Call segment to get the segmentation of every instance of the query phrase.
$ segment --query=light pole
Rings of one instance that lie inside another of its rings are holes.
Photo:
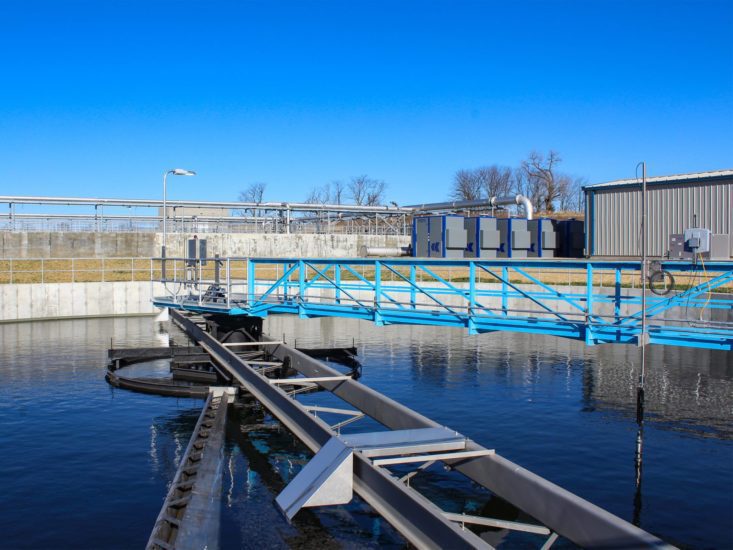
[[[166,279],[165,270],[165,264],[167,240],[167,176],[170,174],[178,176],[195,176],[196,172],[188,170],[177,168],[175,169],[171,169],[164,173],[163,180],[163,240],[161,254],[163,260],[162,265],[162,278]]]

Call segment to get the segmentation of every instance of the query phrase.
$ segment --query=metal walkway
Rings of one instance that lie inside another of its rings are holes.
[[[263,317],[274,314],[296,314],[302,317],[348,317],[374,321],[377,325],[412,324],[464,327],[472,334],[496,331],[539,333],[581,340],[590,345],[609,343],[638,343],[641,327],[640,262],[625,261],[537,260],[487,260],[379,259],[212,258],[205,262],[168,259],[164,277],[152,277],[163,283],[167,293],[153,299],[156,306],[202,312]],[[704,262],[658,261],[656,270],[673,274],[677,285],[647,295],[647,330],[649,343],[727,350],[733,350],[733,262]]]
[[[289,519],[303,507],[347,503],[356,494],[387,520],[412,544],[419,548],[492,548],[488,543],[464,525],[471,524],[535,534],[542,549],[550,548],[560,535],[585,548],[672,548],[665,542],[528,471],[460,434],[421,415],[328,366],[281,342],[258,336],[256,318],[242,318],[239,332],[248,342],[228,338],[226,344],[175,310],[171,317],[220,367],[227,370],[236,384],[258,401],[281,423],[314,452],[315,456],[277,497],[277,504]],[[440,462],[511,503],[531,517],[529,521],[513,521],[446,512],[409,485],[415,475],[424,475],[429,466]],[[345,402],[343,407],[310,407],[303,404],[287,388],[299,385],[317,386]],[[265,372],[260,361],[251,362],[237,355],[233,349],[242,346],[267,349],[274,362],[286,365],[290,375]],[[369,416],[386,428],[382,432],[342,434],[345,424]],[[404,476],[389,469],[410,462],[417,467]],[[327,414],[345,419],[330,425],[324,419]]]

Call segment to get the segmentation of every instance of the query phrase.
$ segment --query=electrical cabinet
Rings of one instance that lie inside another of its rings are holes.
[[[528,220],[527,225],[530,237],[530,247],[528,253],[528,257],[546,257],[550,258],[555,257],[559,242],[556,221],[548,218],[537,218],[539,219]]]
[[[684,230],[684,234],[685,248],[691,252],[699,254],[709,252],[710,250],[711,230],[704,228],[689,228]]]
[[[496,258],[500,247],[500,233],[497,224],[497,219],[493,217],[483,216],[477,217],[465,218],[464,223],[467,239],[467,245],[464,252],[464,257],[469,258]]]
[[[418,217],[413,220],[413,253],[416,257],[463,258],[467,243],[466,231],[463,217],[455,215],[445,215],[443,216],[432,216]]]

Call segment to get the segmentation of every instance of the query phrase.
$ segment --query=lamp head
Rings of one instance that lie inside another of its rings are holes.
[[[170,171],[173,175],[182,176],[195,176],[196,172],[195,171],[187,170],[179,168],[177,168]]]

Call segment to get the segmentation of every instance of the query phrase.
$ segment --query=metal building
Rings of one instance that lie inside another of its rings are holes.
[[[730,236],[729,255],[733,256],[733,169],[656,177],[647,177],[648,250],[651,257],[663,257],[669,252],[669,235],[682,233],[687,228],[698,227],[710,229],[713,234],[724,234]],[[641,192],[641,178],[613,181],[585,186],[586,254],[593,256],[640,256]]]

